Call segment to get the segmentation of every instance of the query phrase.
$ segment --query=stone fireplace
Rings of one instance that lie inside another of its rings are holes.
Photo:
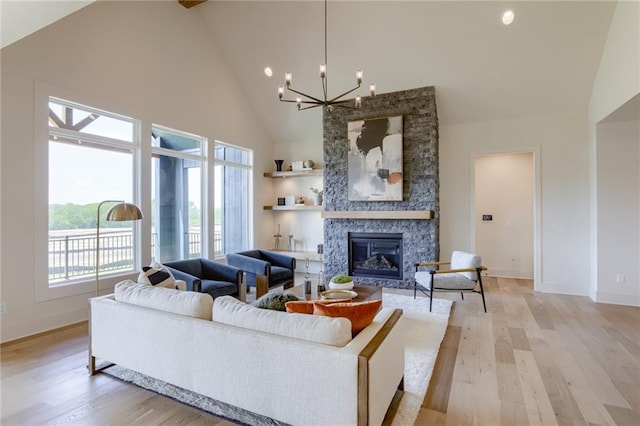
[[[416,262],[438,260],[439,253],[438,123],[434,87],[426,87],[417,89],[378,95],[374,98],[363,98],[362,108],[357,110],[337,108],[323,116],[324,143],[324,271],[327,278],[339,274],[348,274],[354,276],[357,282],[384,287],[411,288]],[[348,196],[347,170],[348,152],[347,122],[356,120],[396,116],[401,114],[403,122],[403,176],[402,201],[349,201]],[[379,241],[370,246],[352,247],[353,238],[364,234],[401,236],[392,244]],[[351,264],[354,252],[369,254],[362,261],[367,263],[365,268]],[[395,262],[397,271],[387,270],[384,274],[372,272],[372,268],[383,268]]]
[[[354,278],[367,277],[402,280],[403,276],[403,253],[402,234],[394,233],[372,233],[348,232],[348,239],[349,254],[348,259],[348,274]]]

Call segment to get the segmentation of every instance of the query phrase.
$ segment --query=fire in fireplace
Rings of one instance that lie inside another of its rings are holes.
[[[348,232],[349,245],[349,275],[356,277],[365,277],[382,278],[403,280],[402,239],[402,233],[360,233]]]

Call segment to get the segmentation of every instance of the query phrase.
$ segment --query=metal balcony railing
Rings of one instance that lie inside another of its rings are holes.
[[[58,236],[50,236],[48,241],[49,281],[65,280],[85,276],[95,275],[96,238],[94,233],[81,233]],[[100,273],[132,270],[134,266],[134,238],[132,229],[101,231],[100,240]],[[187,232],[188,258],[201,257],[201,232],[196,232]],[[214,250],[216,258],[223,255],[222,240],[222,233],[217,230],[214,234]],[[152,233],[152,253],[154,253],[158,238],[156,233]]]

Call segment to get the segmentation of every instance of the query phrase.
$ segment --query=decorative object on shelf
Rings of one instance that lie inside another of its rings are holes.
[[[320,188],[311,187],[310,189],[315,195],[314,204],[318,206],[321,206],[323,202],[323,190],[319,189]]]
[[[285,205],[287,206],[291,206],[295,205],[296,199],[295,195],[287,195],[285,198]]]
[[[348,200],[353,201],[403,201],[403,122],[402,115],[384,118],[368,119],[348,122],[349,157],[355,161],[349,161],[348,170]]]
[[[305,201],[304,197],[300,196],[297,196],[295,205],[300,206],[301,206],[305,205]]]
[[[293,161],[292,164],[292,171],[308,171],[312,170],[312,166],[306,166],[305,163],[311,160],[307,160],[303,161]]]
[[[322,243],[317,245],[317,253],[321,255],[323,254],[323,247],[324,247]]]
[[[277,205],[280,206],[284,206],[286,205],[286,201],[284,197],[278,197],[277,200]]]
[[[315,163],[311,160],[304,160],[303,163],[303,167],[307,169],[312,169]]]
[[[290,234],[287,236],[288,246],[288,251],[293,251],[293,236],[294,235]]]
[[[276,170],[278,171],[282,171],[282,168],[284,160],[274,160],[274,161],[276,165]]]
[[[282,235],[280,231],[280,224],[278,224],[277,227],[277,232],[274,236],[275,242],[274,248],[276,251],[279,250],[279,245]]]
[[[329,288],[336,290],[351,290],[354,285],[352,278],[348,276],[344,275],[337,275],[332,277],[329,283]]]
[[[321,292],[326,290],[325,282],[323,268],[323,256],[321,252],[319,252],[320,269],[319,270],[317,278],[317,292]]]
[[[278,86],[278,97],[281,102],[285,102],[296,103],[298,110],[303,110],[323,106],[326,112],[331,112],[334,107],[340,107],[354,109],[360,108],[362,100],[359,95],[352,99],[342,99],[347,95],[360,88],[363,76],[363,70],[356,70],[356,86],[349,90],[334,97],[328,97],[327,60],[327,0],[324,0],[324,63],[320,64],[319,75],[322,81],[323,92],[321,97],[312,96],[291,87],[292,79],[292,72],[286,72],[284,86]],[[298,95],[295,100],[291,99],[284,99],[285,89]],[[375,84],[369,84],[369,90],[370,96],[374,98],[376,89]]]
[[[106,200],[99,203],[97,209],[96,234],[95,272],[96,296],[99,296],[99,273],[100,235],[100,210],[102,205],[106,203],[119,203],[107,210],[106,219],[108,221],[122,221],[141,220],[143,215],[139,208],[136,205],[119,200]]]
[[[310,261],[309,257],[305,257],[305,262],[306,272],[304,276],[304,284],[305,294],[311,294],[311,282],[309,270],[309,265]]]

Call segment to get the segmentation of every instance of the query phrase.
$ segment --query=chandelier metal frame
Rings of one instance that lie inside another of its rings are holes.
[[[362,102],[361,96],[356,96],[355,99],[341,99],[360,88],[362,83],[363,73],[360,69],[356,71],[356,86],[351,89],[331,98],[328,97],[327,47],[327,0],[324,0],[324,63],[320,65],[320,69],[319,73],[322,81],[323,94],[322,98],[316,97],[295,89],[291,86],[292,78],[292,72],[285,72],[285,84],[278,87],[278,97],[281,102],[296,103],[299,111],[324,106],[325,110],[330,112],[335,107],[354,109],[360,109]],[[285,99],[285,90],[292,92],[298,95],[295,99]],[[369,85],[369,95],[374,98],[376,88],[374,83]],[[353,103],[353,106],[348,104]]]

